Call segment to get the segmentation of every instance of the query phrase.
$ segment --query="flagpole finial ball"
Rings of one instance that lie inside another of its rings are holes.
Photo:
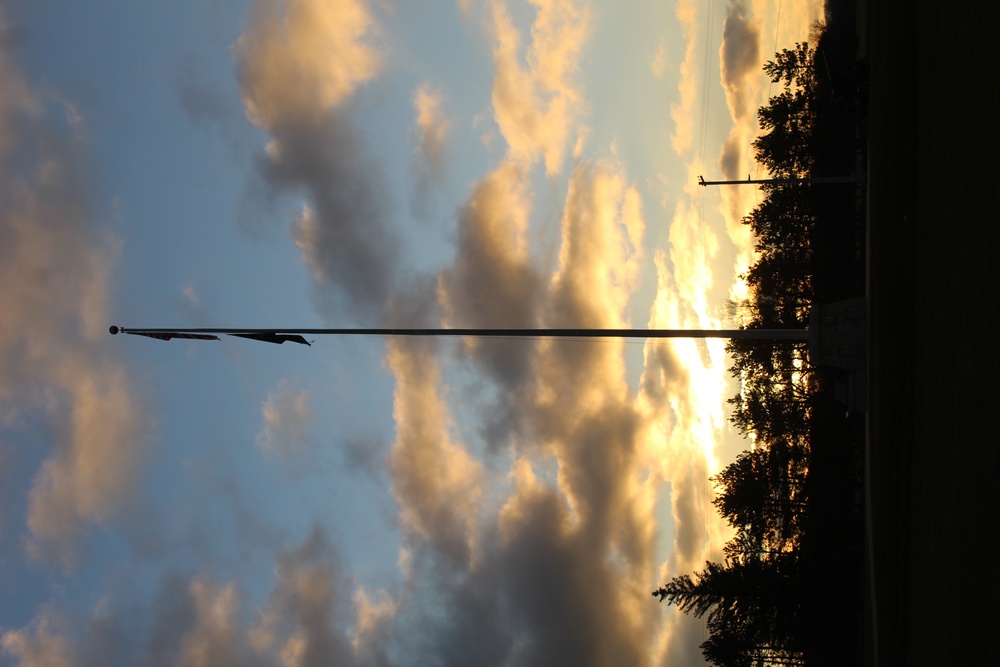
[[[120,330],[118,326],[112,325],[109,330],[112,335],[114,335],[118,334]]]

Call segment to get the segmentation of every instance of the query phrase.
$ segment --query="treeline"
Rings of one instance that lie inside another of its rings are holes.
[[[860,442],[863,435],[856,418],[844,418],[845,407],[833,398],[842,375],[810,364],[805,344],[732,340],[728,345],[732,373],[742,388],[731,400],[733,423],[753,445],[713,478],[716,508],[736,532],[724,548],[724,563],[708,562],[700,572],[678,576],[652,594],[699,618],[706,615],[709,637],[701,646],[706,660],[718,666],[811,665],[852,658],[860,648],[861,604]],[[829,73],[851,71],[850,64],[830,63],[819,37],[818,48],[805,42],[777,53],[763,70],[782,90],[757,112],[762,133],[753,145],[756,159],[777,182],[763,186],[763,200],[745,219],[756,239],[757,260],[744,276],[750,296],[732,304],[732,315],[743,328],[805,328],[813,304],[860,294],[863,289],[862,228],[855,184],[819,185],[802,179],[849,174],[854,162],[863,100],[847,76],[836,78]]]

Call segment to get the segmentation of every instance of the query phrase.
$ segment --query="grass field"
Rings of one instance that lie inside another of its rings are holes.
[[[1000,440],[994,420],[1000,413],[1000,358],[992,346],[1000,342],[1000,306],[995,287],[1000,241],[1000,184],[994,165],[998,147],[997,115],[1000,72],[996,44],[1000,10],[995,3],[871,0],[869,18],[871,81],[869,134],[870,178],[870,472],[876,602],[877,631],[869,637],[869,661],[885,665],[1000,664],[1000,644],[993,635],[1000,582],[992,548],[1000,514]]]

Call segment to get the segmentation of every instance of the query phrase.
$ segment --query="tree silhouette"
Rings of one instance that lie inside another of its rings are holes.
[[[770,99],[767,104],[758,110],[758,120],[763,131],[754,144],[756,158],[774,177],[794,177],[808,172],[812,164],[814,152],[810,140],[813,133],[815,116],[814,107],[816,80],[814,64],[815,52],[808,43],[797,43],[794,49],[785,49],[777,53],[774,60],[766,62],[763,69],[773,83],[783,83],[784,90]]]
[[[736,532],[723,548],[724,563],[708,561],[702,571],[676,576],[652,595],[706,622],[710,637],[700,646],[707,661],[720,666],[806,665],[806,654],[813,658],[828,654],[832,643],[819,639],[826,626],[815,619],[832,620],[820,591],[836,599],[829,587],[829,559],[821,551],[831,540],[814,532],[831,503],[820,492],[820,466],[831,453],[812,448],[817,426],[830,415],[830,400],[821,393],[831,374],[810,365],[804,344],[730,339],[726,349],[732,360],[730,372],[740,383],[740,391],[730,399],[732,424],[754,444],[712,478],[717,494],[713,504]],[[730,302],[730,313],[741,328],[799,329],[807,325],[813,301],[831,293],[830,262],[843,263],[842,226],[830,227],[831,211],[840,211],[837,190],[810,185],[798,179],[828,171],[844,145],[842,129],[831,120],[829,95],[819,95],[821,85],[814,67],[816,52],[807,42],[779,52],[764,67],[765,74],[782,89],[757,112],[761,133],[753,145],[757,161],[781,181],[763,186],[763,200],[743,220],[755,237],[756,259],[743,276],[749,295],[743,300]],[[835,244],[834,260],[829,259],[831,242]]]
[[[783,554],[793,547],[801,530],[799,517],[805,508],[802,488],[804,476],[802,472],[804,454],[801,450],[785,447],[775,447],[769,450],[760,448],[742,452],[735,461],[712,478],[718,491],[713,503],[721,515],[739,532],[727,548],[727,554],[761,558],[771,554]]]
[[[707,624],[714,642],[701,645],[707,658],[721,658],[737,647],[770,647],[793,650],[789,631],[794,628],[800,602],[795,588],[796,566],[794,559],[781,556],[766,560],[738,558],[727,559],[724,563],[706,562],[706,568],[693,576],[681,574],[652,594],[698,618],[708,614]],[[716,664],[737,664],[741,663],[716,662]]]

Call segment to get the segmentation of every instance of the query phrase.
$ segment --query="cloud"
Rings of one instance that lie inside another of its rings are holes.
[[[647,344],[644,348],[644,368],[641,381],[640,397],[648,400],[654,405],[665,405],[668,397],[680,394],[684,386],[683,382],[688,374],[673,345]],[[687,313],[683,312],[683,308],[666,254],[663,250],[657,249],[654,253],[654,262],[657,278],[656,296],[650,310],[649,328],[677,328],[684,324]]]
[[[696,66],[697,29],[695,0],[680,0],[676,7],[676,15],[680,23],[685,44],[684,59],[680,66],[680,78],[678,84],[679,100],[671,105],[670,114],[674,127],[671,133],[671,144],[676,153],[680,155],[690,150],[693,141],[694,125],[694,105],[697,97],[699,81]]]
[[[351,471],[365,474],[374,479],[378,479],[382,470],[380,466],[388,445],[380,439],[371,436],[361,435],[342,440],[338,444],[344,463]]]
[[[0,86],[6,91],[0,105],[0,260],[0,319],[0,428],[15,426],[25,420],[41,417],[48,421],[50,436],[31,445],[48,456],[35,474],[29,496],[27,549],[30,555],[72,568],[80,544],[91,524],[109,521],[132,494],[142,455],[142,443],[150,424],[143,416],[138,394],[120,361],[112,353],[106,331],[112,269],[120,242],[95,222],[91,211],[86,162],[85,121],[76,109],[52,92],[41,95],[31,88],[11,55],[0,42]]]
[[[427,162],[432,173],[439,178],[443,165],[443,161],[448,134],[451,123],[442,110],[444,100],[441,94],[431,89],[429,85],[425,83],[419,86],[414,94],[413,105],[417,113],[416,119],[417,133],[416,152],[419,158]]]
[[[262,406],[263,427],[257,436],[257,444],[266,453],[286,462],[301,458],[314,440],[308,433],[309,425],[314,417],[309,405],[309,396],[306,390],[293,386],[289,381],[282,381],[276,390],[268,394]]]
[[[751,79],[760,79],[759,71],[762,63],[759,44],[760,34],[757,23],[753,20],[744,0],[730,0],[723,28],[723,36],[719,51],[721,77],[731,115],[736,119],[740,119],[755,111],[755,96],[749,94],[756,86],[751,86]]]
[[[396,378],[393,413],[396,424],[396,440],[389,456],[389,466],[392,477],[392,489],[400,508],[400,520],[410,537],[421,543],[426,543],[450,562],[464,567],[475,555],[474,528],[485,481],[482,468],[452,436],[453,428],[442,394],[441,372],[432,347],[421,341],[390,339],[385,363]]]
[[[640,607],[648,595],[631,568],[623,567],[613,556],[615,548],[606,542],[595,547],[587,522],[578,521],[562,494],[536,476],[530,464],[523,458],[517,461],[511,473],[515,488],[489,530],[482,557],[468,573],[418,572],[416,576],[429,578],[445,614],[436,618],[427,612],[418,617],[423,638],[416,646],[425,646],[426,656],[418,653],[418,661],[434,661],[443,665],[546,665],[555,664],[600,665],[642,663],[657,620]]]
[[[478,327],[487,328],[536,328],[545,284],[533,265],[527,238],[530,202],[523,174],[514,164],[506,162],[477,184],[458,214],[457,250],[454,263],[440,273],[438,285],[438,295],[447,325],[456,328]],[[468,339],[463,341],[466,351],[493,379],[509,391],[521,385],[527,377],[535,345],[531,342],[491,339]]]
[[[237,582],[218,583],[207,571],[186,576],[172,571],[161,578],[158,592],[151,602],[132,601],[107,594],[92,612],[75,616],[58,614],[48,605],[25,627],[0,633],[0,655],[17,660],[17,665],[63,666],[121,664],[142,664],[154,667],[249,667],[280,664],[292,667],[357,664],[340,613],[346,609],[347,592],[333,552],[322,530],[316,526],[297,547],[280,550],[275,556],[273,587],[262,604],[249,610]],[[387,617],[385,609],[374,609],[369,612]]]
[[[224,141],[227,147],[244,162],[246,157],[252,153],[252,140],[242,116],[240,102],[230,91],[231,82],[212,80],[206,75],[207,65],[194,56],[189,55],[181,60],[175,69],[172,82],[177,101],[181,109],[192,124],[218,134]]]
[[[27,522],[33,538],[28,542],[29,555],[46,559],[55,558],[67,569],[74,564],[78,545],[90,523],[108,521],[133,493],[141,455],[140,445],[146,425],[140,415],[124,371],[98,363],[81,371],[87,374],[78,379],[57,378],[56,390],[64,394],[58,402],[69,409],[66,429],[57,442],[57,452],[44,462],[33,483]]]
[[[442,664],[609,664],[645,660],[653,649],[661,659],[690,655],[704,626],[662,606],[651,614],[649,591],[666,577],[692,569],[716,554],[724,538],[712,517],[706,478],[718,468],[718,448],[724,429],[725,363],[718,345],[647,344],[638,396],[629,390],[620,342],[593,343],[546,341],[516,347],[500,341],[463,341],[463,353],[508,399],[497,402],[511,449],[508,485],[489,483],[472,441],[461,434],[449,408],[453,397],[441,371],[448,346],[429,341],[390,340],[385,363],[395,379],[396,437],[387,462],[409,559],[402,593],[355,588],[353,650],[380,650],[379,661],[398,650]],[[525,241],[532,202],[525,174],[541,159],[549,175],[560,172],[567,147],[581,131],[584,105],[574,78],[587,35],[587,12],[580,4],[537,3],[530,44],[525,48],[503,2],[489,5],[496,69],[493,93],[495,119],[509,149],[506,161],[477,183],[458,213],[455,259],[429,287],[422,282],[405,296],[391,288],[391,321],[437,323],[438,314],[450,326],[628,326],[628,304],[638,285],[644,224],[641,198],[615,163],[602,161],[574,165],[561,217],[561,242],[556,270],[550,277],[534,262]],[[669,253],[657,253],[658,291],[648,326],[717,325],[708,297],[713,277],[708,269],[719,251],[719,237],[697,223],[690,202],[678,206]],[[662,563],[656,557],[656,498],[669,482],[674,530],[673,551]],[[733,82],[745,63],[736,45],[752,36],[747,23],[731,28],[728,74]],[[691,95],[682,97],[677,117],[695,104],[693,55],[686,54]],[[691,130],[676,124],[675,150],[690,150]],[[267,645],[286,646],[298,634],[286,629]],[[315,618],[332,619],[332,607],[317,604]],[[322,218],[313,199],[301,218]],[[694,12],[694,3],[683,3],[678,13]],[[333,596],[337,587],[315,584]]]
[[[667,56],[667,52],[666,43],[662,41],[659,44],[650,64],[650,71],[655,78],[664,79],[666,74]]]
[[[639,607],[648,594],[644,580],[653,581],[651,487],[641,485],[643,461],[637,456],[641,417],[632,409],[619,342],[542,341],[529,360],[531,372],[522,380],[521,397],[509,414],[521,436],[514,451],[521,451],[510,472],[512,486],[497,516],[478,514],[461,528],[477,540],[476,558],[467,561],[464,570],[442,572],[417,555],[415,578],[431,578],[447,620],[420,617],[422,632],[429,636],[428,652],[444,664],[608,664],[641,660],[656,620]],[[640,198],[612,163],[602,162],[575,168],[562,216],[562,244],[557,271],[550,281],[535,280],[523,300],[541,299],[551,326],[619,326],[635,280],[635,267],[644,227]],[[441,294],[446,313],[478,313],[474,304],[459,305],[463,262],[481,266],[498,279],[493,291],[510,289],[503,283],[531,268],[530,260],[517,241],[522,207],[517,171],[508,166],[497,170],[477,186],[460,217],[461,239],[453,273],[443,273]],[[512,290],[510,298],[500,297],[501,309],[531,313]],[[555,483],[536,474],[532,461],[556,465]],[[397,615],[405,619],[412,613],[405,600]],[[472,348],[473,360],[484,361],[480,348]]]
[[[173,300],[173,309],[179,320],[193,326],[209,326],[212,321],[210,310],[203,301],[200,291],[193,283],[187,282],[181,287],[179,297]]]
[[[426,201],[433,186],[443,183],[448,137],[451,127],[451,121],[443,112],[444,99],[441,93],[432,89],[429,84],[423,83],[416,89],[413,99],[413,105],[416,112],[416,122],[414,146],[414,161],[410,169],[415,185],[413,209],[418,213],[418,217],[425,217]]]
[[[206,81],[202,72],[202,67],[194,58],[189,56],[181,61],[174,75],[174,86],[181,108],[192,122],[198,124],[227,126],[239,119],[239,106],[215,84]]]
[[[701,218],[699,213],[690,202],[683,200],[678,202],[669,232],[670,258],[673,266],[675,283],[680,296],[694,312],[697,318],[690,323],[700,326],[710,324],[707,320],[713,308],[708,302],[708,297],[714,281],[714,260],[719,250],[719,241],[711,226]]]
[[[728,388],[724,344],[721,340],[678,339],[667,341],[651,341],[646,344],[637,408],[643,419],[641,454],[649,461],[651,479],[669,483],[674,546],[657,568],[657,583],[663,583],[675,576],[699,569],[706,559],[719,559],[729,530],[710,507],[712,494],[707,477],[717,472],[726,440],[725,400]],[[671,224],[668,251],[658,250],[654,253],[658,285],[648,324],[649,328],[721,328],[708,297],[714,280],[711,266],[720,244],[714,232],[696,215],[692,202],[679,201]],[[704,639],[704,620],[695,620],[667,607],[661,609],[665,622],[654,639],[658,665],[701,661],[696,646]]]
[[[344,0],[333,2],[306,0],[291,2],[280,0],[257,0],[252,9],[248,30],[236,40],[234,51],[238,64],[240,84],[249,118],[260,127],[271,130],[291,123],[312,126],[322,123],[326,114],[349,99],[360,85],[374,78],[381,66],[381,54],[372,44],[377,29],[367,3],[362,0]]]
[[[649,616],[632,610],[634,589],[624,574],[609,558],[609,541],[595,551],[586,521],[574,522],[570,507],[550,488],[540,483],[528,466],[521,462],[515,469],[516,494],[501,512],[502,549],[496,560],[510,603],[513,634],[523,638],[514,657],[530,665],[561,664],[640,664],[644,652],[644,624],[641,619]]]
[[[589,7],[578,0],[530,0],[536,11],[531,31],[531,43],[521,56],[521,34],[514,25],[503,2],[493,0],[490,24],[495,41],[494,50],[495,71],[492,96],[495,120],[509,148],[510,157],[516,161],[531,164],[540,157],[544,159],[546,172],[550,177],[560,171],[567,147],[576,143],[584,131],[580,120],[586,108],[576,78],[582,52],[590,35]]]
[[[562,217],[562,239],[557,271],[553,278],[547,317],[551,326],[579,326],[612,327],[623,324],[622,311],[634,284],[642,251],[641,241],[645,226],[641,213],[641,199],[634,187],[628,186],[616,167],[608,161],[594,164],[581,164],[574,171],[570,181]]]
[[[375,43],[379,30],[367,3],[357,0],[332,3],[313,0],[292,3],[257,0],[247,29],[233,45],[240,87],[249,119],[271,136],[265,152],[258,161],[258,173],[271,193],[304,191],[309,201],[293,223],[293,238],[314,278],[316,304],[327,316],[336,316],[342,307],[369,321],[379,317],[393,287],[398,248],[389,227],[382,175],[363,150],[350,118],[350,103],[358,88],[379,74],[382,56]]]
[[[69,641],[53,627],[53,621],[45,615],[36,620],[31,629],[9,630],[0,635],[0,646],[7,655],[16,658],[20,667],[71,667],[77,664]]]
[[[325,665],[353,665],[351,648],[344,633],[339,627],[336,613],[338,600],[343,598],[340,579],[333,555],[324,532],[317,526],[298,548],[281,552],[278,556],[275,571],[275,585],[260,613],[260,620],[250,632],[250,642],[257,654],[276,654],[284,665],[291,667],[319,667]]]
[[[621,342],[540,341],[530,354],[473,344],[463,349],[501,388],[517,387],[517,398],[506,411],[516,435],[509,488],[481,487],[481,466],[452,435],[437,358],[442,352],[433,344],[390,343],[387,364],[396,379],[397,440],[389,470],[413,557],[406,576],[408,594],[382,597],[391,625],[379,626],[392,646],[420,647],[417,657],[445,664],[611,664],[643,660],[659,631],[660,618],[643,607],[658,576],[653,547],[656,538],[654,508],[660,472],[671,467],[657,458],[665,450],[647,445],[653,420],[627,388]],[[573,171],[563,211],[561,245],[555,274],[545,280],[524,246],[528,198],[517,166],[507,162],[477,184],[459,215],[458,248],[454,264],[440,274],[437,291],[446,320],[453,325],[489,324],[500,317],[522,318],[530,324],[542,312],[548,326],[621,326],[636,280],[644,228],[641,198],[614,162],[581,164]],[[483,512],[484,500],[501,493],[500,513]],[[527,373],[504,375],[503,361],[527,365]],[[489,289],[490,301],[477,301],[477,289]]]
[[[186,667],[226,667],[246,664],[246,651],[242,640],[238,617],[240,602],[238,591],[233,583],[218,587],[203,575],[192,580],[188,590],[194,609],[194,627],[181,638],[177,664]]]
[[[357,588],[354,593],[352,600],[354,606],[356,622],[351,632],[351,646],[355,654],[367,652],[379,653],[390,635],[392,623],[395,619],[400,609],[399,601],[391,598],[385,589],[380,589],[374,597],[364,588]]]
[[[187,303],[195,307],[201,306],[201,299],[196,288],[191,283],[187,283],[182,289],[182,294]]]
[[[643,562],[642,547],[633,541],[634,520],[628,500],[636,471],[635,446],[639,425],[625,377],[622,341],[589,343],[543,340],[535,367],[535,401],[529,414],[529,431],[536,438],[540,451],[554,456],[559,468],[557,484],[596,550],[614,544],[630,564]],[[635,281],[644,224],[638,195],[613,164],[602,162],[578,167],[571,178],[563,213],[559,263],[550,285],[545,311],[545,325],[555,327],[629,327],[625,313]]]
[[[753,17],[750,9],[744,0],[730,0],[724,24],[723,37],[719,50],[721,82],[726,95],[727,105],[733,124],[724,143],[718,162],[723,179],[736,180],[751,171],[753,163],[747,150],[757,132],[756,111],[761,95],[761,67],[763,63],[760,51],[760,36],[759,21]],[[746,234],[739,231],[743,217],[753,205],[754,193],[745,188],[730,188],[721,194],[724,202],[723,213],[730,236],[736,243],[748,241]]]

